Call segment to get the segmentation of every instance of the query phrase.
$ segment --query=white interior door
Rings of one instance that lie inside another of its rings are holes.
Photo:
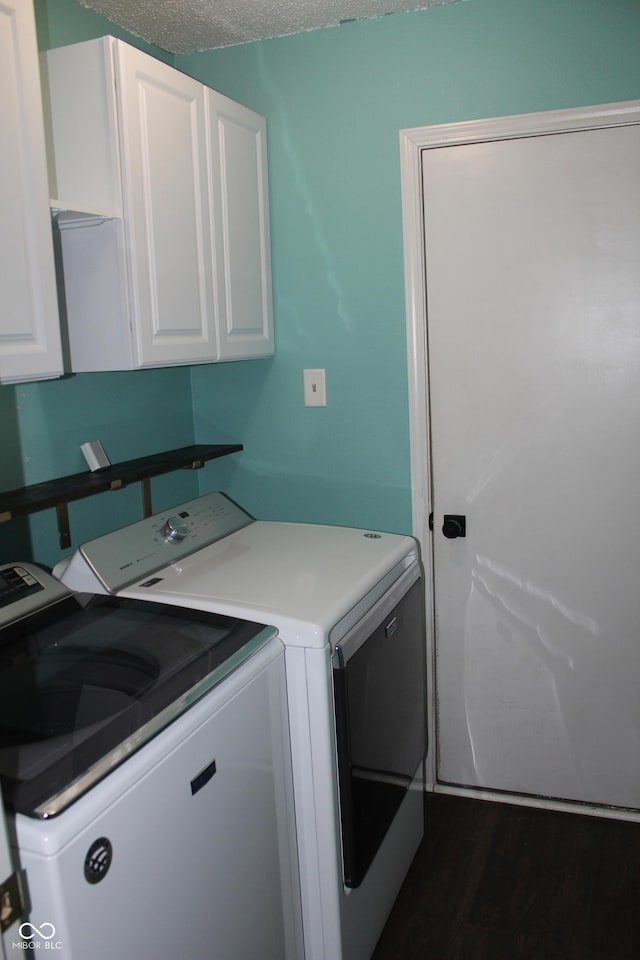
[[[640,809],[640,282],[640,125],[438,147],[423,152],[423,174],[432,468],[438,780],[449,784]],[[444,513],[466,515],[466,537],[448,540],[441,531]]]

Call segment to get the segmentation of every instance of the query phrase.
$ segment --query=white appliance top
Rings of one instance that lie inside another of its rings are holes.
[[[154,576],[123,591],[124,596],[159,600],[269,623],[277,627],[282,640],[288,645],[319,646],[326,644],[329,631],[374,590],[377,595],[379,585],[393,582],[416,557],[416,548],[412,538],[389,534],[372,535],[369,531],[320,525],[257,521],[250,525],[158,572]]]
[[[140,534],[146,533],[149,548],[164,561],[117,593],[121,596],[164,602],[271,624],[276,627],[285,645],[324,646],[333,627],[345,619],[344,630],[350,628],[363,604],[367,608],[417,557],[417,544],[411,537],[336,526],[251,520],[243,510],[244,524],[203,547],[193,517],[210,515],[214,504],[229,528],[241,521],[237,516],[228,517],[227,504],[234,510],[241,510],[220,493],[212,493],[171,511],[172,517],[188,511],[189,535],[194,546],[189,552],[168,563],[174,544],[156,542],[168,514],[111,533],[109,551],[119,550],[121,560],[132,535],[137,547],[141,547]],[[65,569],[56,568],[55,573],[72,589],[84,589],[77,556],[92,557],[95,564],[96,550],[85,543]],[[175,547],[183,552],[187,538]]]

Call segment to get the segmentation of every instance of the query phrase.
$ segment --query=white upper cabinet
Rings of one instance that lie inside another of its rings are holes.
[[[242,130],[254,130],[241,139],[234,129],[214,147],[210,140],[210,92],[202,84],[117,39],[107,37],[47,52],[47,64],[56,188],[65,206],[102,210],[109,219],[90,221],[82,228],[70,219],[61,231],[68,330],[72,370],[113,370],[259,356],[272,353],[269,245],[263,119],[221,97],[244,118]]]
[[[214,91],[207,90],[210,154],[210,194],[212,199],[214,240],[218,301],[219,333],[219,359],[229,359],[270,355],[273,351],[272,305],[267,173],[266,124],[263,117]]]
[[[131,277],[130,301],[136,337],[135,354],[139,365],[202,361],[217,358],[216,325],[212,310],[212,258],[207,196],[207,159],[204,88],[199,83],[130,46],[112,41],[116,73],[116,86],[120,141],[120,158],[124,204],[123,217]]]
[[[0,288],[2,292],[2,308],[0,312],[0,381],[4,383],[49,378],[61,375],[63,367],[62,361],[52,233],[47,182],[43,121],[34,19],[32,5],[24,0],[0,0],[0,122],[3,130],[0,175]]]

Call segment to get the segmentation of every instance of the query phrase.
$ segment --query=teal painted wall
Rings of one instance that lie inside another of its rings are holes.
[[[0,387],[0,420],[4,444],[7,439],[10,454],[0,460],[0,489],[9,489],[87,470],[79,445],[85,441],[99,439],[113,463],[194,443],[189,369],[178,368],[102,374],[81,374],[43,382]],[[128,488],[72,503],[69,508],[71,528],[75,544],[141,517],[141,496],[139,484]],[[29,520],[19,519],[0,525],[0,562],[13,559],[33,559],[51,566],[64,554],[59,550],[55,509],[34,513]],[[159,477],[151,483],[154,507],[160,509],[197,494],[197,476],[188,471]]]
[[[267,115],[268,129],[276,357],[271,361],[192,369],[196,437],[203,440],[217,429],[245,442],[246,452],[221,466],[227,491],[259,516],[351,524],[411,532],[404,288],[398,131],[406,127],[636,98],[640,97],[640,2],[633,0],[466,0],[457,3],[199,54],[176,57],[176,65],[215,88]],[[325,410],[303,407],[302,372],[305,367],[326,367],[328,404]]]
[[[198,475],[174,475],[154,481],[154,502],[159,510],[199,490],[224,489],[260,517],[344,523],[408,532],[411,528],[404,299],[398,135],[400,128],[480,117],[640,98],[640,2],[633,0],[463,0],[457,3],[179,58],[145,47],[230,96],[265,114],[268,122],[276,356],[269,360],[118,374],[76,375],[59,381],[0,388],[1,461],[0,488],[6,489],[83,469],[79,443],[100,438],[113,461],[193,442],[243,441],[245,452],[208,466]],[[146,47],[74,0],[36,0],[40,46],[55,46],[110,32]],[[60,556],[52,510],[34,516],[30,524],[14,521],[0,526],[0,559],[34,558],[53,565]],[[79,541],[138,516],[138,490],[128,490],[72,505],[72,529]],[[305,367],[326,367],[328,404],[324,410],[303,407],[302,372]]]

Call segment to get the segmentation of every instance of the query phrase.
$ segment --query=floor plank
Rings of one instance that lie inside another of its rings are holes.
[[[640,960],[640,824],[442,795],[428,795],[425,802],[426,835],[371,960]]]

